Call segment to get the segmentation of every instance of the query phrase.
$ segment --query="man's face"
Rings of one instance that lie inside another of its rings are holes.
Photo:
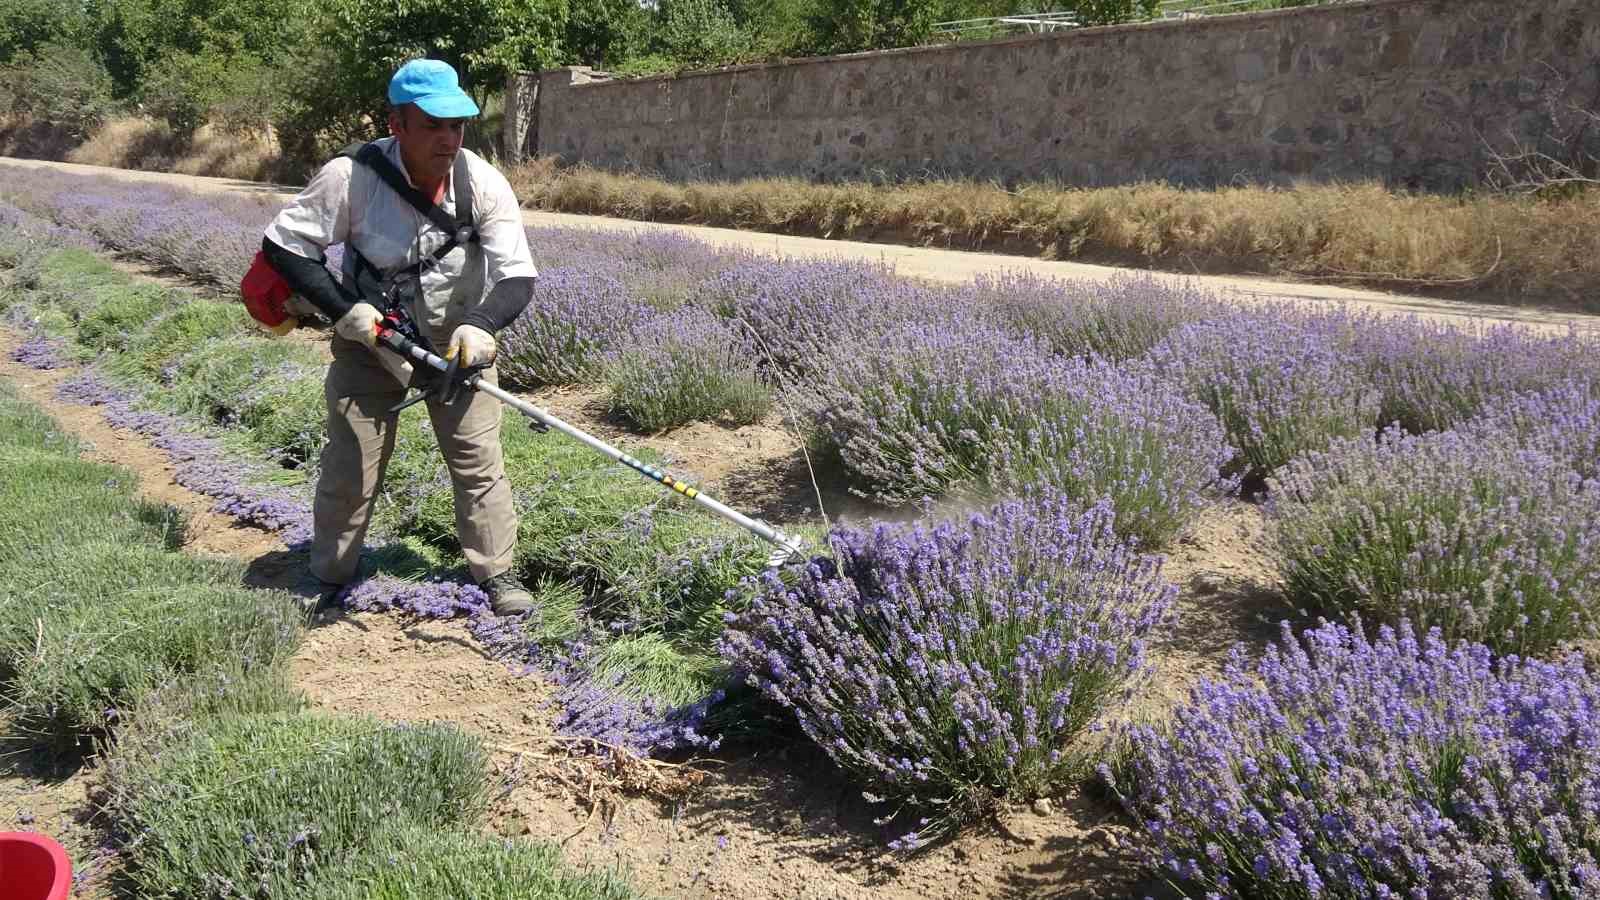
[[[414,105],[408,104],[390,114],[390,128],[397,141],[408,172],[414,180],[439,181],[446,177],[463,142],[465,118],[440,119],[430,116]]]

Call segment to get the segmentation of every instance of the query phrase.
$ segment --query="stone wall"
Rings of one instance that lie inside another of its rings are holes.
[[[575,66],[522,77],[538,79],[537,138],[524,151],[616,170],[644,171],[691,179],[792,175],[822,180],[927,174],[1101,185],[1152,179],[1202,186],[1250,181],[1377,178],[1396,186],[1448,189],[1476,182],[1485,169],[1489,144],[1508,147],[1511,135],[1532,140],[1548,130],[1546,109],[1552,97],[1600,108],[1600,0],[1373,0],[1298,9],[1071,31],[983,42],[800,60],[669,77],[596,81],[598,74]]]

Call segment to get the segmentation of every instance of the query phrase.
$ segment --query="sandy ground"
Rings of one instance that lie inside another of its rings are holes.
[[[1045,277],[1102,281],[1139,270],[1000,254],[770,234],[704,226],[651,223],[607,217],[524,211],[524,222],[530,226],[554,226],[615,231],[672,232],[692,236],[717,247],[747,250],[788,257],[830,257],[887,262],[902,274],[948,282],[969,282],[975,275],[1022,271]],[[1457,301],[1309,282],[1295,282],[1248,277],[1187,275],[1150,272],[1157,279],[1198,284],[1245,301],[1269,299],[1339,302],[1380,312],[1411,314],[1443,321],[1478,320],[1519,323],[1543,329],[1591,328],[1596,320],[1591,316],[1542,309]],[[0,164],[107,176],[127,180],[173,184],[199,191],[232,191],[292,196],[297,187],[196,176],[106,168],[59,162],[0,157]]]

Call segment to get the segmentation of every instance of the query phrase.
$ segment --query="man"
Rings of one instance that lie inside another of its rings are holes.
[[[380,274],[386,287],[398,285],[421,334],[463,368],[483,366],[483,380],[496,384],[496,335],[527,306],[537,276],[515,196],[503,175],[462,145],[465,121],[480,114],[450,65],[437,60],[415,60],[399,68],[388,87],[390,136],[375,143],[424,198],[455,217],[457,199],[469,195],[478,239],[462,242],[437,260],[430,257],[452,237],[388,185],[372,167],[342,156],[328,162],[266,229],[262,247],[267,261],[297,293],[334,321],[333,358],[324,383],[329,426],[314,503],[314,529],[309,574],[300,591],[319,614],[329,610],[340,589],[356,578],[364,540],[395,440],[397,415],[388,411],[405,397],[409,368],[376,342],[380,299],[353,292],[358,255]],[[515,615],[532,609],[532,597],[511,571],[518,524],[499,442],[500,404],[489,396],[463,390],[449,406],[431,397],[426,408],[452,480],[457,534],[474,580],[487,592],[497,615]],[[324,268],[325,248],[344,242],[343,286]]]

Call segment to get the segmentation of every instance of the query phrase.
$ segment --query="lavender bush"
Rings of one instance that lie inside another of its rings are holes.
[[[835,559],[813,561],[789,584],[770,571],[748,612],[731,619],[720,651],[753,686],[795,714],[801,728],[841,766],[868,785],[869,795],[919,809],[925,815],[897,847],[918,848],[985,808],[996,794],[1034,796],[1057,786],[1067,769],[1071,741],[1144,673],[1148,642],[1167,625],[1176,590],[1161,578],[1159,560],[1135,553],[1115,535],[1113,510],[1103,502],[1086,511],[1060,492],[1043,492],[1027,501],[1006,501],[961,523],[835,530],[829,537]]]
[[[1594,634],[1595,599],[1600,596],[1600,545],[1592,539],[1600,530],[1600,482],[1584,480],[1564,462],[1537,450],[1524,449],[1512,434],[1439,432],[1413,437],[1391,428],[1378,442],[1356,439],[1296,459],[1269,480],[1268,510],[1274,557],[1292,598],[1331,612],[1355,611],[1380,621],[1412,620],[1422,627],[1439,627],[1447,640],[1471,639],[1500,651],[1536,655],[1567,639]]]
[[[835,452],[861,492],[885,503],[907,503],[923,497],[1014,489],[1041,481],[1055,485],[1086,502],[1109,496],[1123,531],[1156,545],[1179,532],[1203,504],[1202,491],[1215,485],[1230,454],[1214,416],[1143,367],[1114,365],[1098,360],[1060,357],[1038,342],[1016,339],[995,327],[902,326],[873,339],[838,345],[814,380],[793,392],[797,406],[807,416],[817,445]]]
[[[526,310],[501,333],[497,367],[507,382],[524,386],[555,385],[593,382],[601,377],[606,353],[629,344],[636,329],[656,314],[652,308],[632,298],[620,280],[572,268],[543,269],[532,301]]]
[[[92,305],[77,321],[77,342],[96,352],[122,352],[135,344],[139,333],[155,319],[183,299],[157,285],[147,284],[122,284],[99,289]]]
[[[108,373],[122,379],[149,384],[160,383],[163,371],[170,365],[213,343],[230,337],[248,333],[247,318],[237,303],[197,299],[177,304],[153,319],[139,333],[132,347],[106,360],[104,367]]]
[[[1300,453],[1325,447],[1334,439],[1374,434],[1378,426],[1379,394],[1364,379],[1356,359],[1341,348],[1331,319],[1293,316],[1289,309],[1276,313],[1248,311],[1194,323],[1181,327],[1148,354],[1157,371],[1187,387],[1192,396],[1214,412],[1225,428],[1229,442],[1240,451],[1235,463],[1245,477],[1266,475]]]
[[[0,268],[8,269],[22,267],[52,251],[72,248],[90,251],[103,249],[103,245],[89,233],[73,228],[62,226],[28,212],[8,202],[0,201]]]
[[[771,393],[758,376],[756,358],[721,319],[702,309],[687,307],[661,316],[640,328],[629,345],[608,355],[605,372],[612,409],[644,431],[657,431],[699,420],[724,419],[737,426],[759,421],[771,407]]]
[[[1446,429],[1492,408],[1497,401],[1513,393],[1544,390],[1568,379],[1600,381],[1600,344],[1574,331],[1564,335],[1545,335],[1517,325],[1497,325],[1475,328],[1373,315],[1349,320],[1349,347],[1362,360],[1363,376],[1379,390],[1382,400],[1380,420],[1385,425],[1396,423],[1412,433]]]
[[[327,417],[323,380],[326,363],[320,351],[305,343],[272,339],[252,334],[244,334],[209,343],[174,359],[160,373],[166,388],[155,395],[165,406],[197,415],[208,421],[240,429],[252,448],[281,463],[296,467],[314,460],[324,441]]]
[[[243,194],[200,195],[172,187],[126,184],[110,178],[34,172],[29,174],[25,191],[0,184],[0,192],[30,212],[63,223],[70,222],[88,232],[106,246],[143,257],[159,265],[234,291],[259,246],[261,231],[276,210],[276,198]]]
[[[1118,787],[1150,841],[1149,857],[1192,896],[1239,898],[1581,898],[1600,894],[1600,754],[1600,687],[1576,655],[1558,663],[1508,658],[1495,662],[1482,644],[1447,644],[1436,629],[1419,640],[1408,623],[1384,628],[1372,642],[1356,631],[1327,623],[1296,638],[1285,623],[1282,647],[1271,647],[1253,672],[1237,650],[1220,681],[1203,680],[1166,727],[1131,729],[1132,761]]]
[[[1177,287],[1150,276],[1118,276],[1108,282],[1048,279],[1021,272],[996,276],[980,275],[975,278],[970,303],[991,306],[1015,335],[1035,337],[1048,343],[1056,352],[1068,355],[1094,355],[1115,360],[1133,359],[1146,353],[1180,325],[1228,313],[1231,309],[1214,295],[1188,285]]]
[[[1567,382],[1544,391],[1516,395],[1506,398],[1476,419],[1459,426],[1458,430],[1486,441],[1494,441],[1500,433],[1512,435],[1521,446],[1540,451],[1571,467],[1586,480],[1600,477],[1600,394],[1596,383]]]
[[[841,342],[870,342],[885,331],[909,322],[929,323],[979,317],[982,310],[961,309],[952,292],[893,277],[886,267],[865,263],[830,260],[792,262],[750,259],[726,269],[701,286],[700,304],[735,322],[735,334],[742,340],[750,340],[762,363],[785,375],[804,380],[826,365]]]

